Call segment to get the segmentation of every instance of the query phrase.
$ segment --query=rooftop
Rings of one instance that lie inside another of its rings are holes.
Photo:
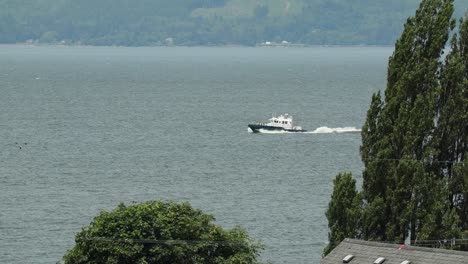
[[[355,256],[348,262],[350,264],[372,264],[379,258],[385,258],[384,264],[400,264],[405,262],[403,261],[411,261],[405,263],[418,264],[468,264],[468,252],[452,250],[410,246],[406,246],[400,250],[400,245],[366,241],[351,239],[345,239],[328,255],[320,261],[321,264],[329,264],[346,263],[343,260],[346,256],[351,255]]]

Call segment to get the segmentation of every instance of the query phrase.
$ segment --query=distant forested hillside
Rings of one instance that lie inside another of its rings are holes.
[[[379,45],[392,44],[402,30],[402,26],[408,16],[413,15],[420,1],[416,0],[238,0],[56,0],[0,0],[0,43],[38,42],[43,43],[60,43],[94,45],[114,45],[133,46],[156,45],[253,45],[266,41],[326,45]],[[468,10],[468,0],[455,0],[457,18]]]

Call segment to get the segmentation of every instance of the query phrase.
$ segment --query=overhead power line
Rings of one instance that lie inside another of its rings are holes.
[[[382,159],[378,158],[371,158],[367,159],[361,159],[364,161],[412,161],[426,163],[439,163],[458,164],[468,164],[468,162],[466,161],[451,161],[447,160],[443,161],[439,160],[427,160],[409,159],[396,159],[386,158]]]
[[[87,237],[85,238],[81,238],[81,240],[90,241],[114,242],[119,243],[126,243],[149,244],[156,244],[173,245],[196,244],[222,245],[245,245],[246,243],[240,242],[221,240],[168,240],[146,239],[124,239],[120,238],[100,237]]]

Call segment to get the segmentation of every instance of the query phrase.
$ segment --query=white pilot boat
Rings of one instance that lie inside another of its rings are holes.
[[[286,112],[286,114],[275,117],[270,118],[267,123],[248,124],[248,126],[252,132],[257,133],[264,131],[273,131],[300,132],[307,132],[300,126],[295,126],[293,119],[293,117],[289,115]]]

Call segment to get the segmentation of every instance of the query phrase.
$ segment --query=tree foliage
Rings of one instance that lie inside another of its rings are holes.
[[[437,101],[440,89],[439,74],[441,65],[440,60],[453,23],[451,19],[453,11],[453,1],[429,0],[422,2],[414,17],[408,19],[401,37],[397,40],[394,53],[389,60],[385,101],[375,103],[373,99],[362,134],[363,140],[361,152],[365,165],[363,190],[366,201],[371,205],[376,198],[382,199],[385,205],[379,225],[381,229],[378,233],[366,234],[365,238],[403,242],[410,233],[412,242],[417,239],[440,238],[437,234],[444,229],[441,220],[445,212],[450,209],[450,203],[438,194],[444,194],[445,185],[438,176],[430,171],[427,164],[433,159],[438,149],[434,146],[434,130],[436,126],[437,110]],[[381,104],[379,112],[375,114],[375,104]],[[375,124],[371,128],[368,124]]]
[[[324,249],[324,254],[328,254],[340,241],[347,237],[356,237],[358,230],[360,215],[360,206],[361,198],[356,189],[356,182],[350,173],[343,174],[338,174],[334,181],[334,188],[326,215],[327,219],[329,220],[328,225],[330,230],[329,235],[329,245]]]
[[[413,245],[426,240],[439,241],[461,237],[462,232],[467,230],[467,221],[468,195],[466,188],[467,171],[465,165],[468,146],[468,29],[467,21],[461,20],[459,34],[454,34],[449,52],[443,60],[444,50],[450,35],[456,24],[452,17],[454,11],[453,0],[423,0],[414,16],[407,20],[401,37],[396,41],[395,50],[389,60],[385,98],[381,98],[380,91],[373,96],[362,131],[361,157],[364,162],[361,217],[355,237],[372,240],[391,241],[403,243],[408,237]]]
[[[187,203],[182,203],[154,201],[128,206],[121,204],[111,212],[102,211],[89,225],[85,227],[76,236],[75,240],[76,244],[64,257],[65,263],[143,263],[194,264],[198,263],[227,264],[243,264],[258,263],[258,254],[262,247],[259,243],[249,238],[245,230],[239,227],[235,227],[230,230],[224,230],[219,226],[214,224],[214,217],[192,207]]]
[[[434,165],[435,173],[442,178],[447,179],[450,192],[450,198],[457,211],[465,230],[468,230],[468,193],[466,187],[467,170],[463,169],[465,165],[458,163],[461,161],[466,161],[468,149],[468,21],[461,19],[460,25],[459,35],[455,34],[452,39],[451,44],[451,51],[445,59],[445,63],[441,70],[441,89],[437,107],[438,111],[438,125],[435,131],[435,136],[438,152],[436,156],[436,160],[445,160],[450,162],[436,163]]]

